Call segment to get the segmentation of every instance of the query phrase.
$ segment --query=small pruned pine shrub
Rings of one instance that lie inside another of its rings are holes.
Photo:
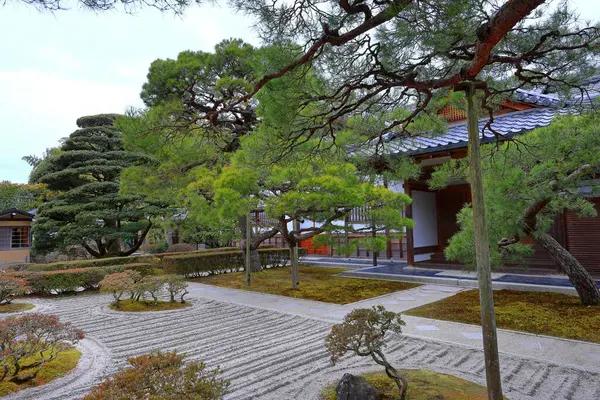
[[[169,293],[170,299],[171,302],[175,302],[178,295],[181,303],[185,303],[184,296],[189,293],[187,290],[188,285],[182,276],[174,275],[166,275],[162,277],[164,282],[166,291]]]
[[[168,253],[173,253],[190,252],[195,250],[193,246],[189,244],[185,243],[179,243],[175,244],[169,245],[165,252]]]
[[[174,352],[152,352],[152,353],[128,359],[130,366],[122,369],[110,378],[92,388],[83,400],[156,399],[176,399],[221,400],[225,395],[230,384],[228,380],[221,378],[222,370],[218,369],[208,370],[202,361],[190,361],[186,363],[183,356]]]
[[[164,278],[161,276],[146,276],[137,283],[136,286],[137,293],[145,300],[147,293],[152,299],[151,305],[157,305],[159,301],[158,297],[163,291],[165,284]]]
[[[187,290],[187,284],[183,277],[175,275],[147,276],[143,277],[136,271],[130,270],[109,275],[100,282],[100,289],[104,292],[112,293],[114,300],[113,305],[119,309],[121,299],[126,292],[131,294],[130,299],[134,301],[146,301],[147,296],[153,300],[149,303],[156,306],[159,302],[159,296],[168,293],[172,303],[178,295],[181,303],[185,303],[184,296],[189,293]]]
[[[400,395],[399,399],[405,400],[408,383],[404,376],[389,363],[383,352],[386,342],[388,332],[401,334],[401,327],[405,324],[399,313],[388,311],[382,306],[375,306],[369,309],[356,309],[345,316],[343,323],[334,325],[326,340],[326,348],[331,356],[331,362],[334,364],[348,352],[361,356],[369,356],[378,364],[384,367],[387,376],[397,385]]]
[[[7,379],[13,382],[20,383],[29,381],[35,378],[44,365],[55,359],[59,353],[69,349],[85,337],[84,331],[73,328],[70,323],[61,323],[56,315],[50,315],[35,313],[30,313],[20,316],[13,316],[0,320],[0,366],[0,381]]]
[[[120,272],[108,275],[100,283],[100,290],[103,292],[107,292],[112,293],[114,299],[114,303],[117,308],[122,297],[126,292],[132,292],[136,290],[136,280],[135,280],[137,272],[133,271],[126,271],[124,272]]]
[[[5,304],[10,304],[13,298],[17,296],[25,294],[30,289],[26,280],[22,278],[17,277],[6,274],[2,274],[0,277],[0,305]]]

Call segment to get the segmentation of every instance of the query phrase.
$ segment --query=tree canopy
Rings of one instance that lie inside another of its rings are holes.
[[[49,193],[45,186],[40,184],[20,184],[7,181],[0,181],[0,211],[13,208],[28,212],[38,207]]]
[[[151,226],[150,217],[157,212],[156,206],[145,201],[141,196],[134,194],[123,195],[119,193],[121,171],[127,167],[155,162],[152,158],[144,154],[125,151],[122,142],[122,133],[113,126],[117,115],[105,114],[78,118],[77,123],[79,129],[63,140],[60,151],[47,157],[34,168],[30,178],[32,183],[42,183],[58,194],[40,207],[33,229],[35,250],[41,252],[67,248],[71,245],[81,245],[94,257],[123,256],[131,254],[138,249]],[[125,242],[128,246],[123,250],[121,242]]]
[[[559,118],[547,127],[537,129],[519,138],[519,143],[505,143],[499,146],[487,145],[483,149],[484,190],[493,265],[498,266],[509,260],[524,261],[523,257],[531,254],[531,246],[521,241],[529,236],[544,248],[567,274],[577,289],[584,304],[599,304],[600,294],[594,282],[581,265],[547,234],[555,218],[566,210],[582,216],[596,216],[596,210],[588,197],[600,193],[600,184],[594,179],[600,167],[600,139],[599,130],[600,114],[595,112]],[[474,261],[472,209],[467,205],[457,217],[461,230],[452,237],[446,250],[446,256],[472,265]],[[468,180],[466,160],[454,160],[436,169],[429,184],[433,188],[440,188],[455,180]]]

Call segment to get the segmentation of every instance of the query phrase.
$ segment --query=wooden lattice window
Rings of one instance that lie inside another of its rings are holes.
[[[452,107],[445,107],[438,113],[442,116],[449,122],[453,122],[463,120],[467,119],[466,118],[466,112],[463,110]]]
[[[29,233],[29,227],[13,227],[11,231],[11,248],[27,248],[30,246]]]

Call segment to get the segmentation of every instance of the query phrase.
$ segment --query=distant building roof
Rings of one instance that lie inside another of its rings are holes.
[[[565,99],[560,97],[557,93],[543,93],[539,91],[530,91],[519,89],[515,92],[514,99],[519,102],[536,106],[535,108],[528,109],[495,116],[492,125],[492,129],[506,139],[550,124],[554,117],[575,111],[575,105],[582,104],[590,104],[595,98],[600,96],[600,74],[584,81],[585,89],[583,94],[579,89],[573,90],[572,95]],[[383,135],[387,154],[399,154],[414,155],[425,154],[439,151],[467,147],[468,141],[467,122],[461,122],[449,125],[446,133],[439,135],[423,135],[412,138],[397,137],[393,132]],[[483,142],[491,142],[497,139],[494,133],[488,129],[484,133],[485,138]],[[479,119],[479,127],[481,131],[490,118]]]
[[[9,216],[14,216],[19,215],[19,216],[33,219],[34,215],[24,211],[15,208],[11,208],[3,211],[0,211],[0,217]]]

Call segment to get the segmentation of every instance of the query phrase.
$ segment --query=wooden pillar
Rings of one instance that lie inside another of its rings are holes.
[[[412,228],[407,228],[406,236],[407,242],[407,249],[406,254],[407,262],[408,266],[414,266],[415,263],[414,258],[414,237]],[[405,181],[403,186],[404,188],[405,194],[412,198],[410,184]],[[412,219],[412,204],[409,204],[406,208],[406,217]]]

